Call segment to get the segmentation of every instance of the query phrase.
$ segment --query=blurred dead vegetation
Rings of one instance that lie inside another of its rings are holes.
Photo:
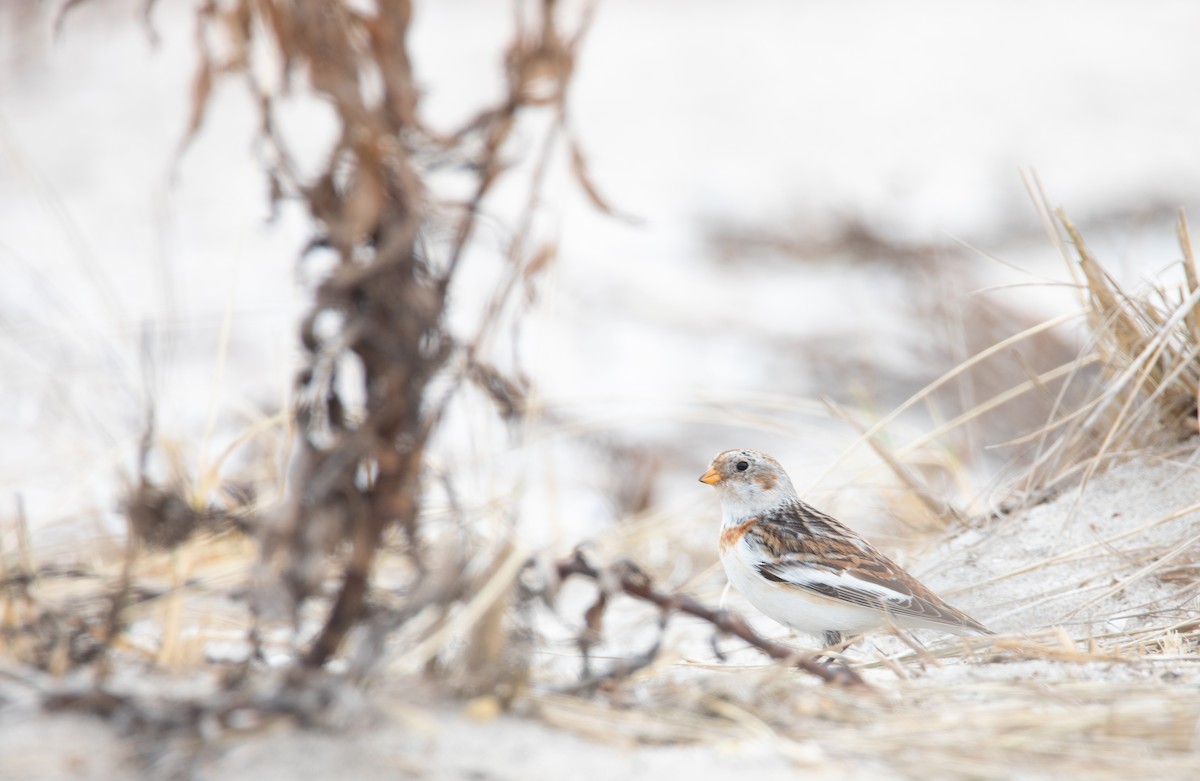
[[[452,400],[464,385],[475,386],[495,402],[497,414],[510,420],[521,416],[525,379],[489,363],[485,344],[554,255],[553,245],[538,243],[530,225],[542,182],[541,172],[564,138],[580,185],[602,207],[567,124],[567,98],[576,52],[589,23],[585,13],[573,33],[562,32],[554,2],[517,10],[516,33],[506,54],[507,89],[498,104],[481,110],[457,132],[438,135],[422,122],[406,40],[413,10],[407,2],[360,4],[300,0],[286,5],[248,2],[207,3],[200,11],[201,61],[194,87],[190,135],[199,131],[217,78],[243,78],[259,105],[261,140],[270,153],[268,170],[274,199],[303,201],[318,229],[309,250],[335,252],[337,264],[313,289],[314,305],[300,328],[307,359],[296,380],[295,422],[297,438],[285,504],[263,522],[255,608],[262,621],[283,614],[298,628],[303,606],[327,586],[329,556],[340,562],[340,580],[319,629],[303,654],[304,665],[319,669],[338,654],[350,632],[371,612],[391,630],[429,610],[447,617],[457,604],[468,603],[481,613],[463,656],[467,678],[490,675],[506,645],[505,594],[514,576],[511,551],[443,545],[423,533],[419,518],[425,452]],[[529,205],[507,244],[507,276],[485,306],[475,335],[459,336],[447,327],[447,310],[466,255],[496,183],[514,171],[507,143],[526,113],[548,108],[554,117],[528,183]],[[322,171],[311,177],[299,172],[275,108],[300,84],[328,103],[338,118],[339,133]],[[408,597],[395,609],[370,604],[372,576],[392,528],[411,581],[398,589]],[[424,184],[425,173],[437,167],[454,167],[474,182],[466,202],[442,202]],[[279,65],[278,79],[262,79],[252,65],[265,48]],[[489,588],[462,576],[473,571],[493,575],[495,567],[510,580]],[[341,378],[350,368],[359,380],[360,405],[346,398]],[[355,668],[363,675],[375,661],[358,654]]]
[[[1134,668],[1146,653],[1171,654],[1194,665],[1200,626],[1182,620],[1149,635],[1078,639],[1054,630],[824,663],[757,632],[740,617],[691,596],[706,580],[672,526],[654,513],[658,453],[599,436],[591,443],[611,464],[606,492],[625,523],[614,547],[658,552],[637,563],[618,554],[601,564],[581,550],[561,561],[533,558],[512,541],[475,534],[449,475],[432,473],[427,454],[455,398],[470,390],[488,400],[496,417],[519,432],[532,385],[519,368],[496,359],[495,343],[523,313],[557,250],[534,230],[534,215],[551,157],[563,155],[582,192],[601,212],[614,213],[592,181],[569,121],[568,92],[592,8],[565,25],[557,2],[517,3],[503,96],[452,133],[437,133],[423,123],[407,45],[412,9],[408,0],[210,0],[199,5],[189,139],[202,131],[218,83],[240,83],[254,98],[272,200],[305,207],[315,228],[306,255],[330,255],[329,273],[318,274],[298,338],[304,352],[294,385],[291,458],[282,501],[262,507],[254,490],[218,473],[155,483],[144,466],[156,444],[149,433],[125,509],[129,533],[123,549],[100,544],[76,566],[36,562],[19,515],[13,545],[0,550],[0,650],[51,710],[99,713],[141,738],[151,773],[188,775],[221,730],[251,732],[279,718],[306,726],[345,726],[362,718],[359,684],[407,674],[464,697],[483,715],[509,708],[601,740],[669,743],[757,738],[802,765],[868,759],[913,775],[1005,777],[1016,753],[1045,772],[1110,772],[1113,778],[1146,770],[1129,758],[1154,752],[1156,768],[1169,775],[1192,764],[1200,709],[1194,697],[1153,676],[1109,682],[1096,669]],[[896,495],[895,514],[931,534],[977,510],[955,500],[965,454],[1003,443],[1016,451],[1017,481],[1003,512],[1041,500],[1129,455],[1195,435],[1200,363],[1200,289],[1186,220],[1178,222],[1185,284],[1131,295],[1110,278],[1065,214],[1044,207],[1043,216],[1080,277],[1091,343],[1083,352],[1055,326],[984,298],[960,303],[977,283],[940,248],[900,247],[856,223],[820,246],[731,234],[719,239],[740,252],[755,244],[806,258],[848,256],[904,264],[912,273],[910,305],[927,328],[920,362],[935,375],[879,376],[874,384],[904,389],[900,397],[877,400],[893,411],[877,420],[853,407],[858,397],[832,398],[829,408],[853,424],[906,490]],[[504,243],[505,273],[468,334],[451,330],[447,311],[495,189],[507,177],[525,177],[527,206]],[[337,138],[318,171],[305,174],[292,151],[279,107],[299,93],[314,96],[337,116]],[[137,693],[119,665],[160,674],[203,669],[209,674],[199,694]],[[718,665],[683,658],[669,647],[678,613],[704,622]],[[1063,686],[987,678],[986,668],[1047,660],[1080,675]],[[1196,583],[1197,559],[1192,548],[1165,558],[1153,550],[1137,561],[1165,582]],[[902,445],[888,438],[886,427],[918,404],[937,410],[933,429]],[[517,165],[509,142],[530,114],[550,118],[531,165]],[[581,668],[571,685],[538,685],[539,653],[549,648]],[[836,347],[808,347],[806,357],[841,375],[876,371]],[[426,184],[431,171],[449,168],[471,182],[465,199],[443,200]],[[925,676],[952,658],[985,673],[940,686]],[[432,486],[445,495],[444,512],[433,518],[422,503]],[[860,684],[881,669],[895,676],[890,690]],[[649,628],[640,652],[629,653],[632,622]],[[715,637],[739,643],[727,660]]]
[[[583,193],[601,210],[610,211],[591,181],[568,119],[568,96],[577,52],[589,25],[591,9],[565,15],[554,1],[514,4],[514,34],[504,58],[505,88],[499,99],[450,133],[435,132],[423,122],[407,44],[413,9],[407,0],[371,2],[212,0],[197,5],[196,43],[199,56],[182,153],[203,126],[219,83],[241,83],[258,106],[258,139],[274,204],[302,203],[315,229],[306,254],[331,254],[330,269],[313,283],[311,307],[299,330],[304,356],[294,384],[294,444],[283,502],[266,512],[236,513],[206,506],[182,474],[167,487],[147,478],[145,464],[156,444],[148,424],[140,477],[128,500],[129,543],[116,569],[105,572],[109,595],[88,619],[70,600],[43,610],[37,606],[41,583],[29,565],[6,580],[9,651],[57,674],[123,644],[136,617],[148,561],[169,553],[175,616],[163,625],[162,647],[179,643],[184,584],[195,558],[182,552],[249,528],[260,546],[251,586],[238,596],[255,614],[247,666],[273,653],[277,623],[288,628],[297,663],[276,694],[283,701],[322,677],[310,675],[344,652],[349,633],[366,623],[353,657],[356,676],[372,672],[391,633],[414,624],[416,652],[433,672],[444,649],[453,649],[457,687],[490,691],[519,681],[529,660],[511,651],[521,630],[510,611],[514,583],[525,555],[503,540],[498,546],[463,545],[466,528],[422,529],[421,504],[427,450],[455,399],[469,388],[490,400],[499,419],[520,421],[527,383],[517,367],[492,363],[490,345],[530,302],[539,276],[552,264],[556,247],[533,230],[547,166],[562,156]],[[448,326],[448,310],[494,190],[507,179],[523,179],[528,205],[503,243],[505,273],[479,313],[473,333],[456,333]],[[301,169],[279,109],[300,94],[327,106],[337,120],[336,138],[316,172]],[[446,200],[427,187],[425,177],[432,171],[453,171],[470,184],[465,200]],[[545,118],[533,161],[516,161],[511,140],[533,118]],[[382,557],[399,581],[385,592],[372,587]],[[69,0],[55,19],[60,32],[79,1]],[[236,496],[233,504],[250,506],[253,496]],[[249,566],[243,553],[224,558]]]

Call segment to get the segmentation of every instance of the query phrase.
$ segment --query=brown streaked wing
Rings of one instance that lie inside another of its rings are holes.
[[[797,502],[763,518],[745,535],[746,542],[766,554],[771,561],[758,565],[759,574],[772,581],[789,584],[825,596],[883,612],[904,615],[950,626],[957,626],[983,633],[991,632],[969,616],[944,602],[926,587],[852,531],[834,519],[801,502]],[[805,579],[801,575],[805,569],[821,570],[836,575],[846,573],[895,593],[899,599],[892,602],[869,590]]]

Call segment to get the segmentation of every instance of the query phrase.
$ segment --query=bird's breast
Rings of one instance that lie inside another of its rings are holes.
[[[723,559],[727,556],[741,543],[744,536],[758,521],[758,517],[751,517],[743,521],[724,524],[721,529],[719,542],[720,552]]]

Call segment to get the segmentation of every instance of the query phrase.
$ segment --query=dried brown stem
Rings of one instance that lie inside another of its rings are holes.
[[[559,579],[577,575],[601,582],[610,575],[625,594],[655,605],[664,611],[680,612],[707,621],[723,633],[742,639],[773,659],[788,662],[828,683],[851,687],[866,687],[865,683],[857,673],[846,667],[836,667],[811,658],[799,657],[795,650],[786,645],[761,636],[752,629],[742,616],[727,610],[710,608],[684,594],[663,592],[655,589],[649,577],[636,566],[628,562],[613,567],[606,573],[592,566],[578,550],[572,557],[555,563]]]
[[[374,567],[388,529],[402,529],[418,581],[426,576],[417,514],[425,449],[464,381],[483,387],[507,421],[522,415],[525,380],[518,372],[509,378],[490,362],[485,348],[520,293],[555,254],[552,244],[531,249],[544,176],[567,128],[566,102],[579,46],[592,14],[590,5],[574,35],[560,32],[555,0],[539,0],[534,18],[520,21],[505,58],[507,88],[503,97],[455,136],[440,139],[422,120],[408,43],[413,12],[412,0],[291,0],[281,3],[252,0],[208,0],[197,7],[196,46],[199,64],[191,91],[191,112],[179,151],[200,131],[217,83],[232,76],[244,79],[256,104],[273,208],[291,198],[307,207],[315,231],[307,249],[328,248],[337,263],[316,281],[312,305],[299,330],[305,356],[295,382],[297,443],[285,502],[260,529],[261,555],[253,606],[260,621],[290,616],[295,626],[300,606],[323,588],[331,556],[340,564],[341,582],[326,619],[302,663],[319,668],[340,650],[348,632],[362,619]],[[508,275],[487,303],[474,339],[453,333],[446,315],[462,266],[497,183],[515,170],[510,141],[530,108],[554,108],[552,121],[529,181],[526,208],[507,251]],[[338,128],[321,167],[309,174],[293,158],[274,108],[297,89],[305,91],[333,109]],[[441,196],[427,175],[449,164],[473,180],[466,205]],[[595,202],[599,199],[587,177],[582,152],[574,144],[569,152],[576,177]],[[362,394],[350,405],[341,396],[349,369],[361,378]],[[253,66],[260,54],[280,65],[277,76],[262,77]],[[84,0],[65,0],[64,12]]]

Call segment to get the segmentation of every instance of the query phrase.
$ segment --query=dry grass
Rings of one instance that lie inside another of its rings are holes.
[[[489,349],[519,314],[555,248],[539,241],[530,224],[551,150],[563,143],[583,191],[604,211],[566,122],[566,96],[581,31],[560,33],[551,1],[521,24],[509,50],[507,94],[451,138],[438,137],[421,124],[405,50],[408,4],[315,4],[315,0],[286,6],[240,1],[203,6],[200,29],[226,43],[222,60],[203,48],[190,132],[200,132],[215,79],[234,76],[248,84],[259,104],[275,197],[303,202],[315,219],[312,249],[333,253],[335,270],[317,282],[301,335],[306,353],[296,385],[298,457],[292,492],[267,523],[253,500],[212,508],[197,500],[220,487],[220,461],[167,489],[142,478],[129,497],[130,546],[79,553],[71,567],[33,556],[19,527],[0,557],[3,611],[0,651],[14,679],[37,690],[47,708],[87,710],[176,743],[185,770],[202,757],[197,745],[238,739],[280,713],[302,725],[327,725],[334,694],[384,677],[435,683],[439,695],[466,694],[485,717],[509,708],[602,741],[653,743],[762,743],[800,766],[888,770],[905,776],[1003,778],[1015,776],[1184,777],[1193,772],[1200,724],[1200,622],[1151,604],[1133,606],[1152,618],[1124,631],[1072,635],[1059,626],[991,639],[877,646],[847,655],[848,675],[811,662],[804,668],[834,683],[866,678],[871,688],[821,685],[786,666],[751,662],[750,647],[726,648],[727,662],[706,642],[715,625],[782,659],[789,649],[706,607],[719,598],[714,553],[688,549],[697,518],[663,513],[647,483],[629,485],[628,474],[657,470],[655,455],[605,444],[627,491],[615,500],[628,520],[596,544],[614,562],[633,553],[661,590],[628,564],[557,572],[503,535],[483,534],[454,500],[453,475],[445,477],[445,514],[422,513],[421,496],[430,490],[427,448],[454,397],[472,387],[508,422],[527,412],[528,382],[488,361]],[[1133,454],[1174,445],[1195,434],[1200,367],[1200,286],[1185,221],[1179,222],[1184,274],[1181,290],[1126,294],[1103,269],[1069,219],[1044,207],[1042,212],[1080,276],[1092,345],[1078,358],[990,376],[975,386],[982,397],[901,446],[886,440],[887,427],[982,365],[1033,339],[1057,355],[1064,343],[1047,335],[1076,314],[994,337],[873,424],[856,423],[861,438],[922,505],[914,514],[969,523],[970,509],[949,503],[929,475],[962,468],[928,455],[944,438],[1033,395],[1052,402],[1049,422],[1012,442],[1034,448],[1020,496],[1040,499]],[[1026,562],[1003,577],[1034,576],[1046,582],[1033,601],[1067,588],[1088,593],[1080,611],[1153,579],[1184,593],[1196,585],[1200,536],[1185,529],[1167,543],[1138,536],[1157,527],[1195,522],[1193,505],[1148,524]],[[472,334],[453,334],[446,324],[446,303],[496,181],[508,174],[505,143],[527,109],[547,107],[555,114],[526,185],[530,204],[507,245],[507,270]],[[291,79],[330,102],[341,121],[340,137],[316,179],[300,176],[274,112]],[[170,707],[148,708],[149,698],[122,691],[113,667],[162,675],[206,673],[220,680],[201,695],[163,694]],[[475,185],[466,203],[436,203],[421,179],[429,162],[461,166]],[[729,414],[743,426],[775,427],[774,408],[817,404],[763,396]],[[286,78],[277,86],[258,82],[248,64],[265,49],[279,61]],[[280,595],[290,624],[280,629],[267,621],[265,591]],[[337,379],[352,364],[361,378],[361,405],[343,394]],[[655,607],[617,607],[617,597],[641,589]],[[82,695],[62,682],[80,670],[98,683]],[[1006,518],[972,522],[986,544]],[[1095,570],[1064,583],[1055,568],[1065,563]],[[1100,367],[1104,382],[1081,391],[1081,371]],[[557,582],[570,573],[596,581],[582,592]],[[269,416],[247,430],[247,440],[284,423]],[[362,79],[378,82],[379,98],[366,99]],[[602,671],[579,682],[586,661]],[[329,25],[314,25],[306,14],[327,14]]]
[[[1009,518],[1019,504],[1041,503],[1072,486],[1082,497],[1095,475],[1136,455],[1171,463],[1179,455],[1186,470],[1195,447],[1198,293],[1186,223],[1178,228],[1185,271],[1180,293],[1158,287],[1136,297],[1123,292],[1087,248],[1078,231],[1060,211],[1053,217],[1073,251],[1067,259],[1080,268],[1086,308],[997,341],[954,367],[872,426],[861,426],[860,444],[868,444],[931,513],[947,518],[910,459],[944,435],[1032,392],[1050,400],[1050,421],[1014,443],[1039,443],[1001,517],[972,522],[981,540],[968,555],[986,557],[1007,531],[1018,541],[1045,534],[1052,552],[1002,574],[1035,584],[1010,611],[1023,611],[1066,594],[1077,594],[1074,607],[1045,629],[969,643],[958,641],[850,656],[853,666],[878,686],[873,696],[813,688],[779,667],[698,662],[694,649],[645,665],[598,703],[533,691],[527,701],[550,723],[613,742],[765,742],[800,765],[887,768],[902,775],[986,778],[1073,776],[1124,778],[1135,775],[1187,778],[1193,768],[1200,713],[1189,692],[1200,676],[1200,625],[1194,609],[1198,557],[1197,506],[1173,506],[1159,519],[1113,523],[1111,534],[1080,516],[1068,495],[1060,521],[1099,537],[1079,546],[1054,546],[1054,536]],[[1018,343],[1084,316],[1091,340],[1081,355],[1006,389],[892,451],[880,435],[904,413],[976,366]],[[647,551],[649,537],[687,533],[670,520],[648,515],[645,523],[623,531],[619,552]],[[667,556],[651,565],[715,599],[711,569],[680,574],[680,560]],[[1080,616],[1108,609],[1125,595],[1138,595],[1118,613],[1102,613],[1126,628],[1094,632]],[[990,582],[977,582],[954,593],[987,594]],[[853,414],[833,405],[837,414],[853,420]],[[1082,369],[1099,370],[1084,381]]]
[[[1089,249],[1082,235],[1061,209],[1052,212],[1040,192],[1031,185],[1044,222],[1068,264],[1078,271],[1085,300],[1091,347],[1105,371],[1101,384],[1092,390],[1086,403],[1073,408],[1057,404],[1054,415],[1043,429],[1025,439],[1037,442],[1038,454],[1026,480],[1027,491],[1042,492],[1055,489],[1072,480],[1086,481],[1098,471],[1128,455],[1185,441],[1197,434],[1197,402],[1200,385],[1200,292],[1195,259],[1185,215],[1180,211],[1177,236],[1182,255],[1180,264],[1182,280],[1178,286],[1158,285],[1133,294],[1123,290]]]
[[[1200,708],[1187,686],[1154,679],[1118,683],[1068,679],[1057,681],[959,681],[950,686],[925,680],[890,682],[886,693],[865,697],[830,689],[797,691],[795,681],[761,669],[738,669],[713,674],[743,679],[704,688],[677,686],[658,700],[665,704],[652,715],[554,696],[538,697],[534,703],[543,719],[600,740],[622,743],[632,738],[654,742],[695,742],[764,745],[790,759],[798,766],[852,773],[870,769],[884,777],[995,778],[1068,776],[1078,778],[1185,778],[1192,771]],[[1082,675],[1104,674],[1103,664],[1077,668]]]

